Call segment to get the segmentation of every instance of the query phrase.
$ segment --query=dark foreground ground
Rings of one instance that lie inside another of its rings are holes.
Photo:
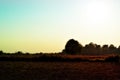
[[[2,61],[4,62],[0,62],[0,80],[120,80],[120,63],[101,62],[8,62]]]

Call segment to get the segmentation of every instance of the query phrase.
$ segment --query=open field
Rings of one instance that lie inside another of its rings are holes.
[[[5,61],[1,61],[0,64],[0,80],[120,80],[120,63],[101,62],[15,62]]]

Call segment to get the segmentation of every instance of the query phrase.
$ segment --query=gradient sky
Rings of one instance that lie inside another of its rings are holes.
[[[2,50],[5,52],[14,52],[18,51],[29,52],[60,52],[64,47],[66,43],[69,39],[73,38],[77,40],[83,45],[93,42],[101,45],[106,44],[111,45],[109,44],[114,44],[117,48],[120,44],[120,0],[0,0],[0,50]]]

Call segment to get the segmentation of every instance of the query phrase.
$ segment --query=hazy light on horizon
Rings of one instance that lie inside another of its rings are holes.
[[[8,52],[22,51],[25,52],[57,52],[61,51],[64,47],[64,46],[69,39],[73,38],[77,40],[82,44],[84,45],[93,42],[101,45],[106,44],[114,44],[115,46],[119,46],[120,44],[120,15],[120,1],[118,0],[59,0],[22,0],[18,1],[14,0],[3,0],[5,1],[0,1],[0,34],[1,38],[0,39],[0,50],[2,50]]]

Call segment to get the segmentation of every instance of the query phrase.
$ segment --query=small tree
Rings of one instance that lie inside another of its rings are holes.
[[[19,51],[14,54],[19,55],[24,54],[20,51]]]
[[[0,51],[0,55],[4,54],[4,52],[2,51]]]

